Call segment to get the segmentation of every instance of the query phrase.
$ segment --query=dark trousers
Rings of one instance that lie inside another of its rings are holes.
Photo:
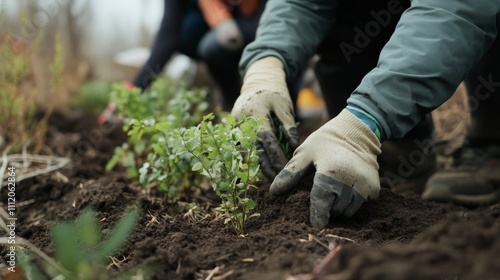
[[[465,81],[467,86],[469,100],[470,120],[470,125],[466,136],[467,140],[470,144],[475,144],[492,143],[500,145],[500,125],[499,121],[500,111],[500,38],[497,37],[496,41],[485,56],[472,72],[467,77]]]

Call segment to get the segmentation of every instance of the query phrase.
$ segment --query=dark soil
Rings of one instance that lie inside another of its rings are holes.
[[[379,199],[365,204],[355,216],[348,220],[333,220],[326,230],[319,231],[308,224],[309,195],[306,181],[300,189],[284,197],[271,197],[267,190],[269,184],[264,181],[254,194],[261,217],[250,220],[246,229],[248,236],[237,236],[232,228],[210,210],[217,203],[211,190],[205,190],[190,198],[209,210],[187,212],[165,201],[161,193],[141,188],[122,171],[105,172],[104,167],[115,146],[125,139],[119,129],[112,132],[98,128],[93,117],[66,118],[54,116],[48,136],[49,147],[55,154],[64,156],[71,155],[74,164],[60,171],[63,176],[53,174],[23,181],[18,184],[17,203],[32,202],[18,208],[18,235],[25,238],[50,255],[53,251],[48,230],[55,220],[72,219],[89,206],[96,210],[102,229],[109,229],[129,205],[139,204],[142,209],[142,217],[128,244],[117,258],[123,260],[123,269],[145,264],[155,268],[155,279],[204,279],[212,272],[213,279],[284,279],[302,274],[303,279],[500,279],[500,205],[469,209],[455,205],[424,202],[417,195],[402,197],[383,187]],[[339,251],[314,278],[311,271],[329,254],[329,247],[343,246]]]

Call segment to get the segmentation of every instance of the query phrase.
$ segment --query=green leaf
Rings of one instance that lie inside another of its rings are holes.
[[[248,199],[246,202],[246,206],[248,211],[254,209],[256,205],[255,201],[251,199]]]
[[[52,231],[52,237],[55,248],[55,254],[56,258],[64,268],[71,272],[75,272],[78,266],[78,264],[84,261],[84,257],[82,249],[79,245],[77,240],[78,234],[77,228],[74,223],[66,222],[61,222],[54,227]]]
[[[202,169],[203,167],[202,163],[200,162],[198,162],[194,164],[192,168],[192,171],[198,171]]]
[[[116,147],[115,150],[114,154],[111,159],[110,159],[106,165],[105,169],[108,171],[112,170],[117,164],[120,159],[122,155],[122,148],[120,147]]]
[[[27,279],[34,280],[45,280],[47,279],[44,275],[33,262],[31,262],[27,254],[26,254],[22,251],[21,250],[18,254],[20,268],[21,266],[24,271],[24,273]],[[13,279],[18,279],[14,277]],[[55,279],[55,274],[54,277]]]
[[[118,252],[126,242],[130,235],[135,229],[139,216],[139,209],[134,207],[126,212],[120,219],[115,226],[110,236],[106,240],[102,242],[96,253],[95,258],[95,262],[101,262],[105,260],[110,256]]]
[[[88,248],[95,248],[99,243],[101,238],[97,220],[95,217],[96,213],[90,210],[86,210],[80,216],[77,223],[78,228],[78,232],[80,233],[79,237],[82,245]]]
[[[214,115],[213,113],[210,113],[206,115],[203,117],[203,122],[209,121],[213,120],[215,116]]]
[[[236,121],[234,117],[231,115],[227,115],[226,120],[226,121],[229,126],[234,127],[236,125]]]

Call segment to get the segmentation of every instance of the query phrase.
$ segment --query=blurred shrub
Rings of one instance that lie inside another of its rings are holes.
[[[7,35],[0,40],[0,72],[0,135],[3,139],[4,145],[8,147],[13,151],[19,150],[25,142],[33,138],[38,124],[34,117],[36,106],[36,90],[30,84],[33,75],[30,66],[29,54],[33,51],[33,46],[23,44],[17,45],[11,39],[10,35]]]
[[[148,278],[148,273],[146,270],[137,268],[132,271],[120,273],[118,276],[113,276],[106,266],[110,261],[110,257],[122,251],[126,242],[136,227],[140,214],[138,208],[132,208],[125,213],[106,237],[101,233],[95,211],[87,210],[80,215],[76,221],[69,221],[59,222],[52,228],[52,243],[54,244],[55,258],[60,267],[56,267],[46,264],[36,265],[33,259],[24,254],[21,258],[21,265],[28,279],[73,279],[77,280],[122,279],[143,279]]]
[[[158,144],[169,140],[167,131],[172,131],[176,128],[193,126],[199,123],[208,107],[207,96],[207,91],[203,89],[189,89],[183,84],[164,78],[158,78],[150,89],[141,94],[139,89],[128,89],[118,84],[114,86],[111,96],[111,101],[117,104],[118,109],[124,120],[123,130],[128,133],[128,141],[121,146],[116,148],[114,156],[108,163],[106,168],[109,170],[120,164],[134,179],[139,180],[140,172],[139,170],[145,162],[150,161],[154,151]],[[167,193],[168,199],[177,200],[185,189],[192,183],[192,179],[195,174],[191,170],[191,158],[188,157],[177,162],[175,172],[170,173],[168,179],[157,181],[162,183],[160,188]],[[158,130],[156,124],[161,123],[162,130]]]
[[[112,83],[104,81],[91,81],[82,85],[76,99],[76,105],[80,108],[86,113],[94,115],[98,115],[103,111],[107,104],[110,98],[112,89]]]

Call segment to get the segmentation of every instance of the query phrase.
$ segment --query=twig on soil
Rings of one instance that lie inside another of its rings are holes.
[[[220,268],[218,265],[217,267],[216,267],[212,270],[210,271],[208,275],[205,279],[206,280],[211,280],[214,275],[218,272],[219,272]]]
[[[200,214],[200,208],[195,207],[188,210],[182,217],[190,222],[198,222],[209,218],[210,216],[209,214],[205,215],[204,216],[201,212]]]
[[[7,168],[8,160],[7,155],[8,149],[5,149],[2,154],[2,164],[0,168],[0,178],[2,179],[2,183],[4,177],[5,171]],[[1,190],[3,184],[3,182],[1,186],[0,184],[0,192]]]
[[[61,180],[59,181],[63,183],[67,183],[69,182],[69,178],[64,175],[58,171],[54,173],[55,178],[59,180]]]
[[[121,260],[118,259],[118,258],[110,256],[108,257],[111,259],[112,263],[111,263],[107,266],[107,270],[111,269],[111,267],[115,266],[119,269],[121,269],[122,264],[129,259],[130,255],[126,257],[125,256],[121,256],[124,258]]]
[[[8,235],[10,231],[7,226],[4,220],[2,219],[0,219],[0,228],[2,228]]]
[[[208,276],[204,279],[207,280],[223,280],[225,279],[234,273],[234,270],[231,270],[221,275],[217,276],[214,275],[218,273],[225,267],[223,266],[218,266],[213,269],[209,271],[200,271],[203,273],[209,272]]]
[[[314,235],[310,234],[308,234],[308,239],[299,239],[300,242],[309,242],[314,241],[316,242],[327,249],[330,250],[330,249],[328,245],[324,243],[316,237]]]
[[[224,219],[224,214],[220,212],[214,212],[214,218],[209,222],[213,223],[218,221],[222,219]]]
[[[3,172],[0,173],[2,180],[3,181],[4,175],[4,171],[3,167],[10,163],[15,166],[22,166],[22,169],[27,169],[30,165],[34,163],[41,164],[45,164],[47,167],[39,169],[23,174],[18,172],[16,179],[18,182],[29,178],[45,174],[59,169],[63,167],[70,162],[70,158],[55,157],[51,156],[35,155],[28,155],[23,152],[23,154],[3,155],[2,160],[2,168]],[[2,182],[2,186],[6,186],[8,182]],[[17,162],[18,164],[13,164]],[[21,165],[19,165],[20,161]]]
[[[150,211],[149,210],[148,208],[148,212],[151,217],[151,220],[145,225],[148,226],[149,226],[155,223],[160,224],[160,223],[157,218],[156,216],[152,215]]]
[[[178,274],[179,276],[181,269],[182,263],[182,259],[180,258],[179,257],[178,264],[176,270],[176,274]]]
[[[37,200],[34,199],[31,199],[17,203],[18,204],[15,206],[20,207],[26,206],[32,204]]]
[[[231,270],[227,272],[222,275],[213,277],[213,280],[223,280],[225,279],[234,273],[234,272],[235,271]]]
[[[326,234],[325,237],[334,238],[332,239],[343,241],[347,241],[351,243],[357,244],[357,242],[352,239],[331,234]]]
[[[27,248],[32,252],[39,256],[42,259],[48,264],[53,267],[60,273],[64,275],[69,275],[69,272],[58,264],[50,257],[34,245],[25,239],[18,236],[16,236],[16,246],[23,246]],[[4,245],[8,244],[8,238],[6,237],[0,237],[0,244]]]
[[[307,274],[301,274],[293,276],[288,277],[287,280],[310,280],[315,279],[322,274],[327,265],[331,262],[336,255],[341,249],[341,245],[333,247],[326,256],[319,264],[315,266],[312,272]]]
[[[27,152],[27,147],[28,147],[30,143],[28,140],[23,146],[22,150],[23,162],[23,169],[25,169],[29,167],[29,164],[27,158],[28,153]]]
[[[215,259],[216,262],[219,262],[225,260],[229,257],[233,256],[233,253],[229,253],[224,255],[218,257],[218,258]]]
[[[60,266],[51,258],[42,251],[25,239],[18,236],[16,236],[16,246],[23,245],[36,254],[42,259],[52,266],[63,275],[68,275],[69,272],[67,270]],[[0,208],[0,217],[1,215],[0,223],[0,227],[5,230],[8,235],[10,232],[4,220],[9,217],[7,212],[2,208]],[[10,244],[7,237],[0,237],[0,244],[7,245],[5,244]]]
[[[341,246],[337,246],[331,250],[330,251],[324,259],[314,268],[312,273],[315,275],[318,275],[322,273],[325,268],[333,259],[338,252],[339,251],[340,251],[342,247]]]
[[[189,220],[187,221],[196,222],[196,215],[193,210],[194,209],[189,209],[188,212],[186,212],[183,216],[183,218]]]

